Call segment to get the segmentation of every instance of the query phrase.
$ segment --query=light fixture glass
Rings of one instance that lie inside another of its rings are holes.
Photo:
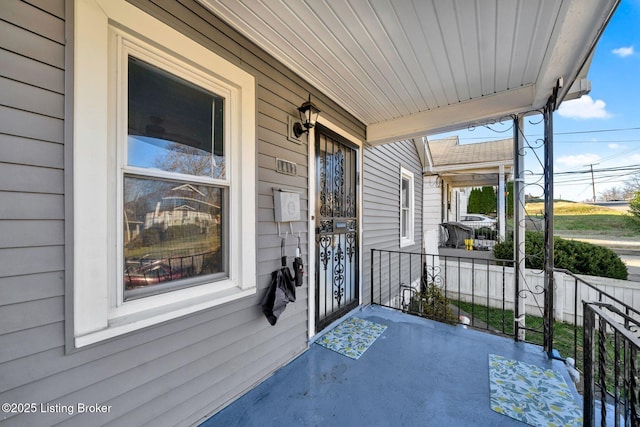
[[[301,105],[298,109],[301,123],[295,123],[293,129],[296,138],[298,138],[304,133],[308,131],[315,126],[320,111],[311,101],[311,97],[309,94],[309,99]]]

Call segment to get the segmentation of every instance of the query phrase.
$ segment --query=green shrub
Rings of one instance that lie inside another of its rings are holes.
[[[161,240],[161,233],[159,229],[155,227],[142,230],[139,237],[143,246],[153,246],[158,244]]]
[[[424,316],[453,324],[457,323],[458,319],[454,315],[453,311],[450,307],[450,303],[440,288],[433,283],[427,283],[423,292],[417,294],[411,299],[410,312],[417,313]]]
[[[636,231],[640,231],[640,217],[632,215],[625,215],[625,225],[630,229]]]
[[[632,215],[637,218],[640,219],[640,191],[637,191],[634,195],[629,204],[630,210]]]
[[[581,274],[626,280],[628,276],[627,267],[613,250],[608,248],[584,242],[554,237],[554,267],[568,270],[575,274]],[[540,233],[527,231],[525,239],[525,268],[544,269],[544,235]],[[513,242],[512,238],[494,246],[494,256],[499,259],[513,260]]]

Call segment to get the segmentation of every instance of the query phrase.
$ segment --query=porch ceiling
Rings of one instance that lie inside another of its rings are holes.
[[[208,8],[343,107],[366,125],[368,143],[376,144],[458,129],[467,125],[507,115],[541,108],[552,93],[558,79],[563,77],[564,85],[559,92],[559,100],[565,99],[574,82],[583,89],[591,52],[619,0],[487,0],[471,2],[464,0],[363,1],[359,0],[285,0],[275,1],[199,0]]]

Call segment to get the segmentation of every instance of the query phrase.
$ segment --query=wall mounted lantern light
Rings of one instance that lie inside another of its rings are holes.
[[[297,139],[304,133],[308,131],[315,126],[320,111],[311,101],[311,95],[309,95],[309,100],[303,103],[298,109],[300,117],[301,122],[296,122],[293,127],[293,131]]]

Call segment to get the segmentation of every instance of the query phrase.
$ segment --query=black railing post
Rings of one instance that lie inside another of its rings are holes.
[[[606,345],[607,323],[601,314],[599,317],[599,324],[597,329],[598,339],[598,346],[597,350],[598,356],[598,375],[599,383],[600,407],[601,425],[606,425],[607,413],[607,397],[608,393],[607,388],[607,350]],[[614,403],[617,405],[617,401]]]
[[[638,351],[634,346],[630,346],[629,353],[630,353],[629,362],[629,394],[631,397],[630,407],[632,425],[636,426],[640,425],[640,411],[638,399],[640,391],[638,388]]]
[[[583,390],[584,394],[583,407],[583,425],[586,427],[595,427],[595,411],[594,402],[595,396],[594,373],[594,337],[595,313],[591,309],[587,302],[583,302],[583,361],[584,377]]]
[[[372,248],[371,251],[370,275],[371,285],[371,295],[370,302],[372,306],[374,303],[374,255],[375,249]]]
[[[545,141],[544,150],[544,160],[545,214],[544,218],[545,222],[544,239],[544,275],[545,281],[544,286],[545,290],[544,307],[544,348],[550,358],[552,355],[553,349],[554,315],[554,237],[553,233],[554,227],[554,199],[553,156],[553,108],[556,101],[557,88],[553,97],[549,98],[546,106],[544,110],[544,137]]]

